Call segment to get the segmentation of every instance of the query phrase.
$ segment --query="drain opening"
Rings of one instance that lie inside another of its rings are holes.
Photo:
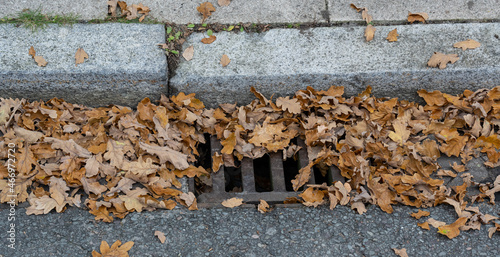
[[[198,144],[197,149],[199,156],[196,162],[196,166],[202,166],[205,170],[211,169],[212,165],[211,151],[210,136],[208,133],[204,133],[205,143]],[[197,196],[203,193],[208,193],[212,192],[212,180],[209,174],[208,176],[194,177],[195,195]]]
[[[255,191],[258,192],[268,192],[273,191],[273,187],[271,177],[271,168],[270,157],[267,153],[263,157],[259,158],[253,160],[254,171],[255,187]]]
[[[283,162],[285,185],[286,191],[293,191],[293,186],[291,182],[299,173],[299,163],[297,159],[297,156],[293,156],[295,157],[288,158],[284,161]],[[299,190],[300,191],[304,190],[303,189],[303,185]]]
[[[319,163],[313,166],[314,175],[316,184],[321,184],[325,183],[329,186],[332,185],[332,178],[331,174],[330,167],[326,165],[322,162]]]
[[[228,192],[242,192],[243,190],[243,185],[241,167],[241,162],[235,159],[234,161],[235,167],[228,167],[224,166],[224,171],[225,191]]]

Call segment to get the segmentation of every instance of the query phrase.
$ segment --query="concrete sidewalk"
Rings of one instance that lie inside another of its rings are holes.
[[[127,0],[128,5],[141,3],[151,9],[150,17],[161,22],[169,22],[181,24],[193,23],[200,24],[202,17],[195,8],[204,2],[211,2],[217,10],[204,22],[225,24],[234,23],[305,23],[332,24],[350,22],[361,22],[361,15],[350,7],[351,3],[359,7],[366,7],[376,23],[394,23],[403,24],[406,20],[408,13],[425,12],[429,13],[429,21],[456,21],[460,22],[498,20],[500,16],[499,0],[455,0],[435,1],[431,0],[411,1],[388,0],[384,1],[354,0],[311,0],[307,1],[299,0],[277,0],[273,1],[263,0],[232,0],[229,6],[219,6],[216,0]],[[13,16],[24,9],[39,9],[44,13],[49,13],[54,15],[77,14],[82,20],[103,19],[107,17],[107,0],[76,1],[62,0],[51,1],[49,6],[45,0],[34,0],[30,1],[24,0],[5,0],[0,2],[0,17]]]

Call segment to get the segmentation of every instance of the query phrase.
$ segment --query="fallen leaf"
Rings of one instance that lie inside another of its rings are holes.
[[[242,198],[238,198],[234,197],[223,201],[221,204],[226,207],[231,208],[233,208],[239,206],[243,204],[243,200]]]
[[[500,232],[500,224],[499,224],[495,222],[493,222],[494,225],[495,226],[488,229],[488,234],[489,238],[493,238],[492,237],[495,232]]]
[[[356,209],[358,213],[358,214],[362,214],[366,212],[367,212],[367,210],[363,202],[362,201],[358,201],[351,204],[351,209]]]
[[[453,223],[449,225],[446,225],[438,227],[438,233],[445,235],[450,239],[451,239],[459,235],[460,234],[460,230],[459,228],[464,225],[467,222],[468,218],[466,217],[462,217],[458,219]]]
[[[258,211],[261,213],[265,213],[270,211],[268,203],[264,200],[261,199],[259,204],[258,207]]]
[[[116,17],[116,11],[118,0],[109,0],[111,1],[107,1],[108,7],[108,14],[110,14],[114,17]]]
[[[401,257],[408,257],[407,252],[405,248],[400,249],[392,248],[394,250],[395,254]]]
[[[448,62],[452,63],[452,64],[456,62],[459,58],[457,54],[446,54],[448,55],[438,52],[434,52],[434,53],[429,60],[427,64],[430,67],[438,67],[441,69],[447,68],[446,67]]]
[[[191,192],[187,192],[189,193],[183,193],[178,197],[183,200],[189,208],[193,203],[194,203],[196,199],[195,195]]]
[[[223,156],[217,152],[216,151],[212,157],[212,170],[214,173],[219,171],[220,167],[222,166],[224,162],[223,161]]]
[[[116,240],[110,248],[109,244],[105,241],[101,242],[100,250],[101,254],[94,250],[92,252],[92,256],[95,257],[127,257],[129,256],[128,251],[133,247],[134,243],[134,242],[130,241],[125,243],[126,244],[120,245],[122,244],[120,240]]]
[[[203,16],[203,21],[208,18],[208,17],[212,15],[212,12],[216,11],[215,7],[209,2],[203,2],[205,3],[201,3],[197,8],[198,12],[202,14]]]
[[[228,56],[224,54],[221,59],[220,62],[220,64],[224,67],[226,67],[231,61]]]
[[[33,57],[31,58],[34,58],[36,54],[36,51],[35,51],[33,46],[31,46],[29,50],[29,55]]]
[[[41,56],[34,56],[34,59],[38,66],[43,67],[44,67],[49,63]]]
[[[297,99],[295,98],[289,99],[289,96],[285,97],[278,97],[276,101],[276,105],[281,108],[282,108],[283,111],[287,111],[294,114],[299,114],[301,111],[301,106]]]
[[[470,39],[468,39],[468,40],[455,43],[453,46],[453,47],[458,48],[462,48],[462,50],[470,49],[474,49],[480,47],[481,44],[477,41]]]
[[[417,223],[418,226],[424,229],[429,230],[430,230],[429,224],[427,221],[423,223]]]
[[[216,36],[214,35],[210,35],[209,38],[205,38],[201,39],[201,42],[204,44],[209,44],[213,43],[216,39]]]
[[[365,38],[367,42],[368,42],[373,40],[376,29],[375,27],[370,24],[365,28]]]
[[[164,244],[166,240],[166,237],[163,232],[159,231],[155,231],[154,234],[154,235],[158,237],[161,243]]]
[[[78,49],[75,55],[75,66],[77,66],[79,64],[83,63],[85,58],[89,58],[88,54],[81,48],[78,48]]]
[[[417,219],[420,219],[421,217],[425,217],[430,215],[430,212],[426,211],[418,210],[418,212],[416,213],[411,213],[411,216]]]
[[[300,194],[298,195],[304,199],[303,205],[316,207],[324,203],[325,202],[323,198],[324,198],[325,194],[322,190],[318,190],[317,188],[309,187]]]
[[[228,6],[231,2],[231,0],[218,0],[219,7],[220,6]]]
[[[187,155],[180,152],[174,150],[167,146],[162,147],[153,145],[145,144],[147,143],[140,142],[139,144],[140,148],[144,150],[149,153],[157,155],[160,159],[160,165],[168,161],[173,164],[176,168],[180,170],[186,170],[189,166],[187,159]]]
[[[418,21],[424,23],[429,18],[428,14],[424,12],[414,13],[408,12],[408,22],[412,23],[416,21]]]
[[[188,61],[192,60],[192,59],[194,55],[194,46],[188,46],[190,47],[186,48],[182,55],[186,61]]]
[[[390,42],[394,42],[397,41],[397,37],[400,35],[397,33],[397,29],[395,29],[393,30],[388,33],[388,35],[386,39]]]

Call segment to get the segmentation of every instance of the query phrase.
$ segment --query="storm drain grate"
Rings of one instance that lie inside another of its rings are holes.
[[[258,204],[261,198],[269,203],[281,203],[289,197],[296,197],[300,194],[302,189],[296,192],[292,190],[291,181],[302,167],[308,165],[308,159],[307,152],[304,141],[300,139],[295,139],[296,144],[302,147],[294,158],[283,161],[283,153],[280,151],[276,153],[271,153],[261,158],[253,160],[249,158],[244,158],[236,164],[236,168],[222,166],[218,172],[211,174],[211,190],[200,192],[196,185],[194,177],[189,179],[189,189],[193,192],[197,192],[198,207],[210,207],[219,206],[221,202],[227,199],[235,197],[242,198],[245,204]],[[310,184],[317,184],[326,183],[329,185],[338,180],[345,181],[337,167],[314,167],[314,172],[311,172]],[[214,136],[210,136],[205,147],[210,160],[205,162],[203,166],[207,167],[211,167],[211,156],[221,152],[222,147],[218,139]]]

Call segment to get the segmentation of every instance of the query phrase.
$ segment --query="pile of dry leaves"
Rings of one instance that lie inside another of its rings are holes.
[[[480,153],[485,153],[490,160],[484,164],[493,168],[500,165],[500,139],[497,132],[500,125],[500,86],[491,90],[466,91],[458,96],[421,90],[417,93],[427,102],[425,106],[398,99],[378,99],[372,96],[370,87],[356,97],[343,98],[343,88],[333,86],[326,91],[317,91],[309,87],[296,93],[294,97],[278,97],[275,102],[251,88],[257,99],[245,106],[222,104],[216,109],[207,109],[193,94],[162,97],[158,104],[153,104],[147,98],[139,103],[136,110],[119,106],[91,108],[55,99],[44,102],[29,102],[25,100],[0,99],[0,130],[3,134],[0,144],[0,199],[3,204],[14,198],[16,202],[29,201],[28,214],[45,214],[54,209],[60,213],[68,206],[87,207],[97,220],[111,222],[114,217],[122,218],[132,211],[171,209],[180,203],[192,210],[197,209],[195,194],[181,192],[178,177],[203,177],[219,170],[221,165],[234,166],[235,159],[262,157],[266,153],[282,151],[285,158],[294,156],[300,148],[291,142],[297,136],[305,140],[309,161],[292,182],[295,191],[308,182],[312,167],[319,164],[338,167],[347,183],[336,182],[332,185],[311,185],[300,195],[305,206],[316,206],[329,203],[332,210],[337,204],[348,205],[362,214],[365,210],[365,204],[375,204],[388,213],[393,212],[392,205],[401,204],[422,208],[448,203],[455,208],[459,218],[454,224],[457,229],[476,229],[496,218],[471,207],[464,199],[468,187],[479,187],[480,194],[472,197],[472,202],[487,200],[494,204],[495,193],[500,191],[500,176],[492,183],[476,184],[458,163],[455,171],[441,169],[436,160],[442,155],[456,156],[466,163]],[[215,154],[213,167],[209,169],[193,165],[199,156],[198,145],[205,142],[205,133],[217,136],[223,146],[221,153]],[[461,176],[464,183],[460,186],[449,188],[443,185],[442,176]],[[15,165],[8,166],[9,160],[15,157]],[[15,149],[14,155],[9,151]]]

